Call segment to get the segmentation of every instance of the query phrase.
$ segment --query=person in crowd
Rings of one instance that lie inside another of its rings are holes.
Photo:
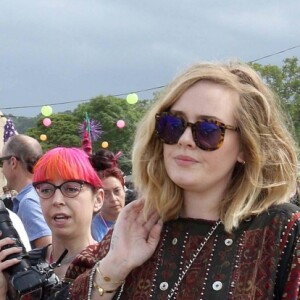
[[[75,276],[73,284],[60,292],[71,299],[251,299],[259,300],[274,299],[298,299],[300,287],[300,209],[290,202],[290,196],[295,190],[297,171],[297,149],[280,102],[260,77],[249,65],[240,62],[218,63],[202,62],[192,66],[180,75],[166,88],[138,126],[132,153],[134,183],[142,198],[129,204],[123,208],[112,231],[93,249],[86,248],[72,267],[85,264],[86,272]]]
[[[11,191],[6,187],[8,186],[5,186],[1,189],[3,190],[3,194],[1,198],[4,203],[6,207],[7,208],[11,210],[13,210],[13,198],[12,191]],[[15,196],[17,195],[17,192],[14,193],[16,193]]]
[[[88,156],[82,149],[59,147],[48,151],[42,156],[35,166],[34,170],[33,185],[37,192],[41,200],[41,205],[43,213],[52,233],[52,244],[42,248],[34,250],[35,256],[40,255],[40,260],[52,264],[58,260],[66,248],[68,252],[61,262],[60,266],[57,267],[53,270],[61,281],[59,286],[68,285],[69,281],[65,274],[71,262],[82,250],[88,246],[94,247],[96,243],[91,234],[91,225],[93,214],[99,210],[103,202],[104,193],[102,187],[102,182],[93,168],[90,163]],[[5,260],[8,255],[21,252],[19,248],[12,247],[7,249],[0,251],[0,270],[2,271],[11,266],[21,261],[16,258]],[[5,299],[5,295],[7,291],[7,284],[0,284],[0,299]],[[0,250],[7,244],[11,244],[15,241],[9,238],[0,240]],[[3,273],[1,273],[0,282],[6,283],[3,278]]]
[[[101,149],[91,156],[91,162],[98,175],[101,179],[103,184],[104,192],[104,202],[102,207],[100,211],[94,216],[92,224],[92,234],[96,241],[101,241],[109,230],[114,225],[119,214],[121,210],[125,204],[125,184],[123,175],[122,171],[118,167],[118,159],[121,153],[120,152],[115,155],[110,151],[105,149]]]
[[[97,172],[103,171],[103,170],[112,168],[117,167],[118,167],[118,158],[123,154],[120,152],[119,151],[116,155],[112,152],[106,149],[101,149],[92,154],[90,158],[91,159],[91,163],[94,167]]]
[[[125,198],[124,179],[121,169],[114,167],[97,172],[102,181],[103,185],[104,193],[104,201],[99,213],[94,216],[92,224],[92,234],[96,241],[101,241],[109,230],[114,225],[116,221],[118,216],[125,204]]]
[[[126,205],[135,200],[138,199],[138,194],[136,190],[132,181],[132,175],[128,175],[124,177],[125,181],[125,205]]]
[[[51,232],[45,221],[41,208],[39,198],[32,184],[33,173],[33,169],[36,162],[41,156],[43,154],[41,146],[37,140],[27,135],[20,134],[12,136],[4,145],[2,151],[2,156],[0,159],[3,173],[7,181],[7,189],[17,191],[18,193],[13,199],[13,210],[20,218],[23,223],[31,244],[32,248],[47,246],[51,241]]]

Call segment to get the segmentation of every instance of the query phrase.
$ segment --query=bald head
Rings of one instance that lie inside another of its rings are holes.
[[[35,139],[26,135],[20,134],[11,137],[4,145],[2,152],[2,156],[7,156],[12,155],[18,158],[22,163],[25,169],[31,173],[33,173],[33,166],[42,155],[43,153],[40,143]]]

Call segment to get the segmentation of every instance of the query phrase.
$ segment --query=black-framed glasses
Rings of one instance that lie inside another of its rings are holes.
[[[61,191],[62,195],[69,198],[75,198],[81,191],[84,185],[84,184],[88,184],[87,182],[78,180],[71,180],[65,182],[58,186],[53,184],[49,182],[34,182],[33,185],[36,191],[40,198],[44,199],[48,199],[52,197],[55,193],[58,188]]]
[[[5,160],[9,160],[13,157],[14,157],[18,160],[20,160],[17,156],[13,155],[10,155],[6,156],[0,157],[0,167],[2,168],[3,167],[3,163]]]
[[[166,144],[172,145],[177,143],[184,132],[188,126],[191,127],[193,138],[196,145],[201,149],[207,151],[213,151],[219,149],[222,145],[224,141],[225,131],[226,129],[235,131],[239,131],[237,127],[231,125],[227,125],[221,122],[211,118],[205,119],[200,120],[194,123],[188,122],[183,118],[173,114],[169,112],[164,112],[162,113],[156,114],[156,120],[155,131],[157,136]]]

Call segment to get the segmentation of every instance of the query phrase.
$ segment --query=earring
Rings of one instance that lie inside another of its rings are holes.
[[[247,162],[244,161],[240,162],[242,165],[245,165],[246,163]]]

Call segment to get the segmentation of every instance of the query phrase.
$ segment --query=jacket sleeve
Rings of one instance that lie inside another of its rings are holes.
[[[294,299],[300,299],[300,213],[298,212],[292,216],[287,225],[285,232],[281,241],[280,249],[282,254],[277,274],[278,274],[277,280],[275,288],[275,299],[285,300]]]

